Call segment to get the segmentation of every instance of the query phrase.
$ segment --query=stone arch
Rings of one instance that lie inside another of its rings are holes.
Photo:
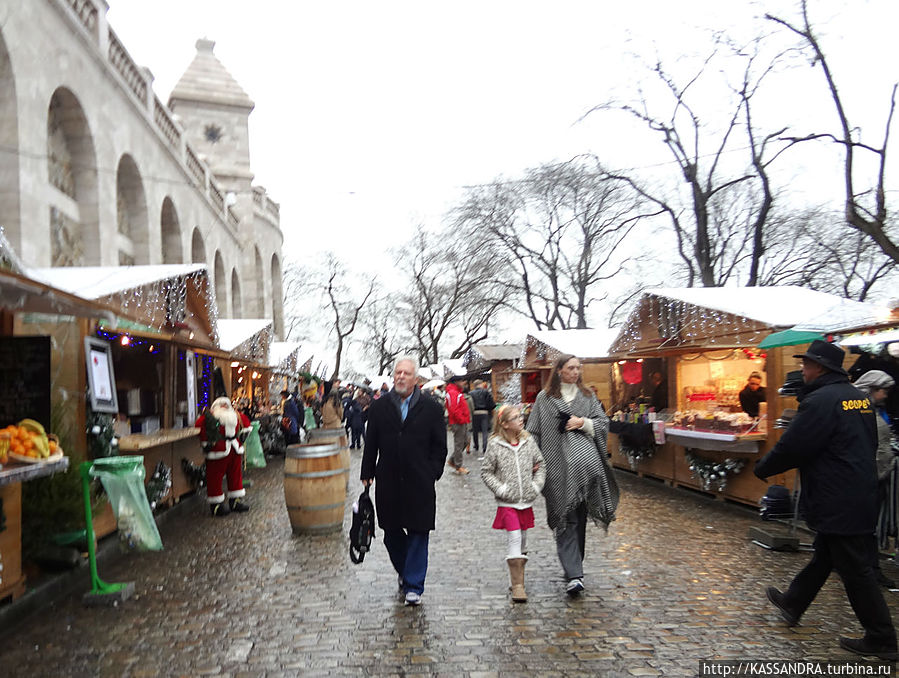
[[[14,248],[21,254],[23,239],[21,231],[21,222],[19,198],[19,167],[18,154],[14,152],[0,153],[0,222]],[[12,66],[2,31],[0,29],[0,148],[19,149],[19,139],[17,107],[16,85],[12,70]]]
[[[283,293],[281,263],[277,253],[272,255],[271,264],[272,306],[272,315],[274,334],[278,337],[284,339]]]
[[[254,249],[254,275],[255,279],[254,302],[256,313],[254,317],[261,318],[265,317],[265,274],[263,262],[258,245]]]
[[[119,265],[149,264],[149,225],[145,190],[138,166],[131,155],[125,153],[118,163],[116,184],[117,188],[117,213]]]
[[[216,250],[214,258],[214,273],[215,297],[220,317],[228,318],[232,316],[228,313],[227,297],[227,283],[223,258],[220,251]]]
[[[163,201],[161,211],[160,219],[162,250],[162,260],[164,264],[183,264],[183,256],[182,236],[180,223],[174,203],[170,197],[166,196]]]
[[[231,271],[231,288],[232,310],[232,318],[242,318],[242,301],[239,277],[236,268]]]
[[[72,91],[60,86],[52,93],[47,110],[47,163],[51,197],[49,215],[50,229],[50,265],[55,266],[76,266],[102,263],[99,225],[97,160],[94,142],[83,107]]]
[[[193,231],[191,243],[191,263],[199,263],[208,264],[206,256],[205,244],[201,233],[199,229],[195,227]]]

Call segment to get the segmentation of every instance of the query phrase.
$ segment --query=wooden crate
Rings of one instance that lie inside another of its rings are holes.
[[[25,587],[25,579],[22,569],[22,528],[21,524],[22,512],[21,498],[22,494],[21,483],[16,482],[0,487],[0,496],[3,502],[3,512],[6,518],[6,529],[0,533],[0,557],[3,567],[0,573],[0,601],[9,597],[16,599],[24,593]]]

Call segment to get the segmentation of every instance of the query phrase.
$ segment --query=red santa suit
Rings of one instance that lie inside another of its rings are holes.
[[[244,453],[244,441],[252,430],[249,419],[242,413],[235,411],[228,397],[220,397],[197,419],[195,426],[199,428],[199,435],[203,445],[206,460],[207,500],[210,505],[221,504],[226,500],[222,488],[222,481],[227,475],[228,499],[235,499],[246,495],[242,480],[242,457]]]

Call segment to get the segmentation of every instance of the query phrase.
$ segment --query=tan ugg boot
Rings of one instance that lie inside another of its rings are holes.
[[[511,558],[506,560],[510,571],[511,595],[513,602],[527,602],[527,595],[524,586],[524,572],[525,564],[527,559],[523,557]]]

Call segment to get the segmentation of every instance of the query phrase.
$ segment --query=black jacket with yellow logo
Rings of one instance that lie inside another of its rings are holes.
[[[823,534],[852,535],[873,534],[876,521],[877,478],[875,464],[877,437],[874,410],[868,398],[851,384],[846,376],[829,372],[804,387],[800,395],[798,412],[774,448],[755,465],[755,475],[762,479],[793,468],[799,468],[801,480],[800,508],[809,527]]]

